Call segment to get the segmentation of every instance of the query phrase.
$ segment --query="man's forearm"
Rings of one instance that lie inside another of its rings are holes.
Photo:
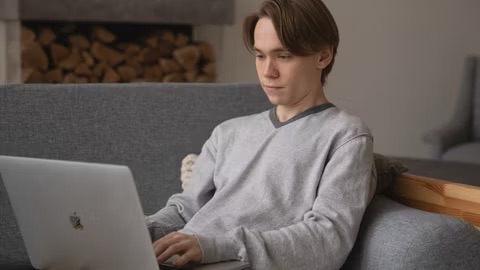
[[[150,216],[146,216],[147,227],[150,233],[152,240],[158,239],[171,232],[177,231],[181,229],[185,226],[186,222],[185,221],[178,211],[176,206],[167,206],[156,213]]]

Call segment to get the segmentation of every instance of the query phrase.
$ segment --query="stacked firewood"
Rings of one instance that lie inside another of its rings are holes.
[[[216,77],[216,66],[212,48],[207,42],[191,42],[186,34],[169,31],[161,31],[150,34],[138,40],[131,42],[120,41],[116,34],[104,27],[100,26],[91,27],[88,34],[76,33],[72,31],[56,31],[51,27],[44,27],[36,29],[24,25],[21,29],[22,58],[22,78],[24,83],[104,83],[127,82],[214,82]]]

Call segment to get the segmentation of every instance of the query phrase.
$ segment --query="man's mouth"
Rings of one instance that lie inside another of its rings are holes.
[[[283,87],[278,86],[268,85],[263,85],[263,88],[268,91],[276,91],[282,88]]]

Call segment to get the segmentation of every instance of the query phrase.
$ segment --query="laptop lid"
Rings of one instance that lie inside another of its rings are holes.
[[[0,173],[3,180],[15,214],[32,265],[39,269],[126,269],[159,269],[153,250],[141,206],[131,172],[126,166],[112,165],[16,157],[0,156]]]

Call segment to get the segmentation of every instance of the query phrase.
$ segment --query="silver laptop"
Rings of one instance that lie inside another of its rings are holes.
[[[0,172],[13,208],[31,262],[34,268],[51,270],[62,269],[107,269],[124,270],[139,269],[145,270],[172,269],[165,266],[159,266],[156,260],[144,216],[131,172],[127,166],[16,157],[0,156]],[[232,270],[248,268],[248,264],[241,262],[221,263],[193,267],[201,270],[227,269]]]

